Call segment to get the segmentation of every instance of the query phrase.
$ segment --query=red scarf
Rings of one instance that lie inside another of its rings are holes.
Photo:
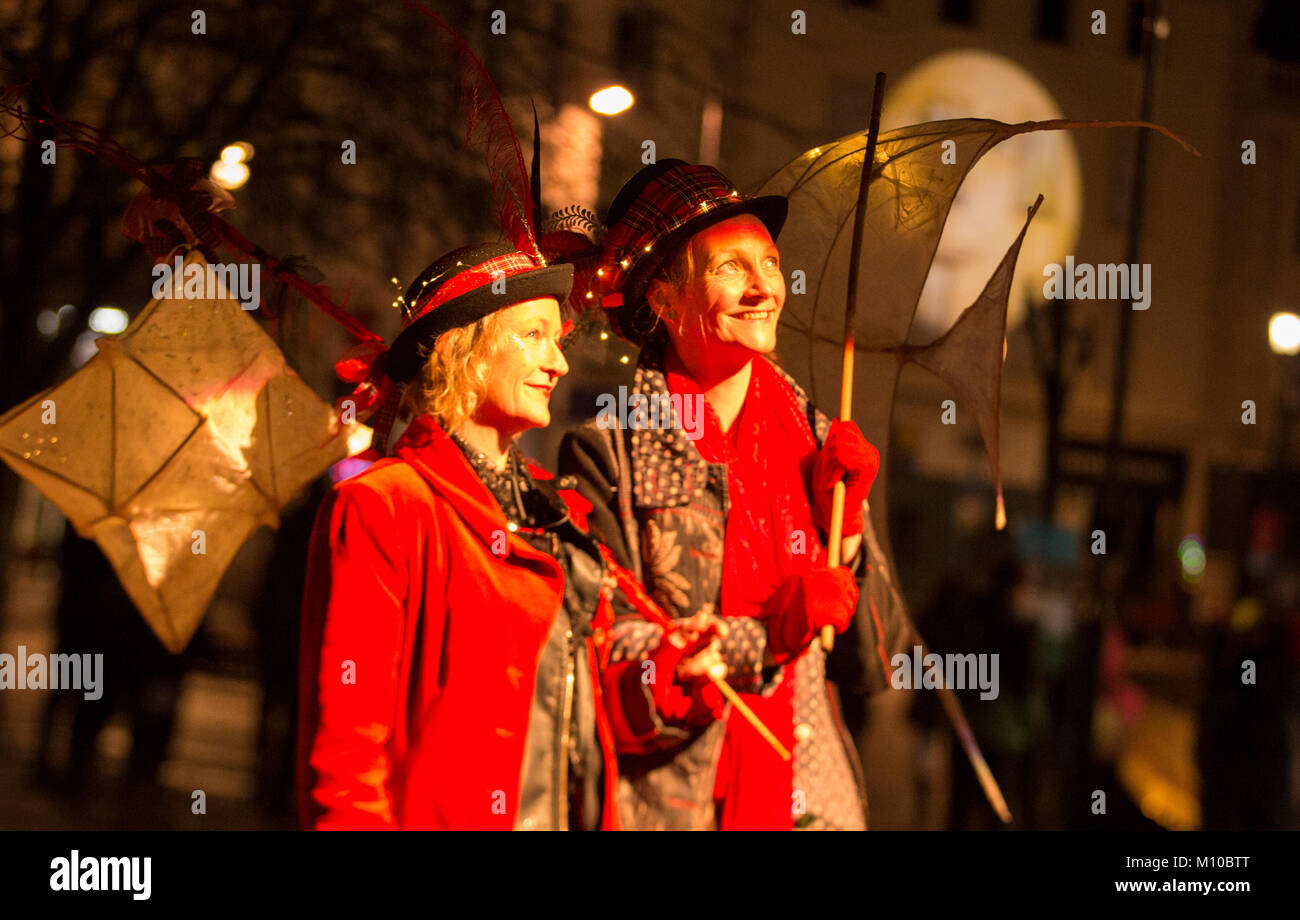
[[[730,502],[725,535],[720,614],[727,617],[758,617],[780,579],[823,563],[823,551],[813,519],[809,495],[811,473],[818,447],[792,388],[765,359],[751,360],[751,378],[744,404],[730,432],[724,433],[712,407],[705,402],[704,430],[696,445],[706,462],[726,462]],[[729,718],[715,789],[720,830],[791,829],[793,765],[784,762],[746,722]],[[793,718],[794,662],[786,666],[781,685],[768,697],[742,693],[743,698],[789,750],[794,751]],[[665,373],[670,392],[687,396],[703,396],[699,386],[687,376],[669,371]]]

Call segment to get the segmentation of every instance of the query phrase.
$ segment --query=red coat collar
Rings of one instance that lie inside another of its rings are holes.
[[[506,516],[489,490],[478,477],[458,446],[431,416],[419,416],[412,421],[394,447],[393,454],[417,470],[435,493],[445,498],[484,544],[491,547],[496,533],[509,530]],[[529,555],[538,554],[529,547]]]

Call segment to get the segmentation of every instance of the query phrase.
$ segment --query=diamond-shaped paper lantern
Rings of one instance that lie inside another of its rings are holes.
[[[81,535],[95,539],[147,622],[167,648],[178,653],[191,639],[226,568],[244,541],[262,524],[277,526],[279,509],[334,462],[369,445],[369,430],[357,423],[340,423],[331,409],[289,367],[275,343],[233,298],[161,299],[151,301],[121,337],[99,339],[99,353],[71,377],[0,417],[0,457],[65,513]],[[202,256],[192,251],[184,263],[207,269]]]

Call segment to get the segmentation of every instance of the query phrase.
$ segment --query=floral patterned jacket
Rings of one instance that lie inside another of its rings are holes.
[[[576,476],[579,491],[594,507],[588,525],[621,563],[640,578],[650,596],[675,618],[714,609],[720,601],[724,537],[729,505],[726,465],[706,462],[675,418],[666,426],[613,430],[591,423],[567,433],[560,449],[559,474]],[[863,547],[854,563],[861,599],[849,631],[839,637],[829,658],[817,643],[792,666],[763,672],[766,631],[763,621],[747,617],[729,618],[730,634],[724,646],[732,685],[741,692],[770,693],[783,672],[794,672],[796,717],[795,788],[808,790],[809,827],[865,827],[865,790],[854,744],[826,687],[830,678],[844,703],[860,711],[868,695],[890,687],[890,655],[909,649],[918,639],[866,510]],[[624,827],[635,829],[709,829],[714,827],[713,786],[725,725],[719,720],[701,729],[661,725],[656,741],[633,751],[620,751],[620,808]],[[640,657],[657,643],[658,626],[624,618],[612,628],[613,659]],[[632,390],[652,399],[668,394],[661,350],[646,349],[639,360]],[[830,420],[813,406],[802,389],[778,367],[777,371],[792,388],[819,445],[824,442]],[[835,746],[816,744],[821,737],[835,737]]]

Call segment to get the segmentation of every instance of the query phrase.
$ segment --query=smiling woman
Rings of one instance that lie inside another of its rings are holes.
[[[728,716],[677,740],[669,750],[619,750],[624,823],[639,829],[862,829],[866,824],[861,776],[827,678],[857,696],[867,667],[859,658],[905,647],[905,615],[879,588],[861,592],[860,628],[838,645],[840,674],[813,638],[822,627],[849,628],[860,593],[848,568],[827,568],[823,549],[834,483],[844,480],[848,498],[841,558],[853,561],[864,579],[866,553],[857,553],[869,524],[862,509],[880,460],[853,424],[832,423],[811,406],[806,395],[770,359],[786,294],[777,242],[788,204],[781,196],[745,197],[713,167],[663,159],[630,178],[610,206],[595,283],[616,332],[642,347],[631,397],[650,405],[698,400],[706,407],[697,437],[689,438],[673,423],[654,428],[596,423],[567,435],[560,452],[561,472],[573,473],[592,506],[592,531],[608,544],[622,564],[641,573],[651,596],[678,618],[718,612],[729,629],[722,651],[735,689],[795,757],[784,762],[744,724]],[[873,555],[871,568],[887,578],[882,561]]]
[[[553,488],[548,474],[524,460],[514,442],[521,432],[550,423],[550,391],[569,368],[558,343],[563,331],[558,303],[569,295],[573,271],[500,244],[461,248],[432,263],[406,292],[407,323],[384,358],[389,380],[404,386],[403,405],[412,417],[390,456],[340,484],[320,511],[312,541],[304,611],[299,757],[302,819],[314,828],[614,829],[615,739],[637,737],[669,721],[711,720],[721,706],[704,675],[723,672],[717,648],[725,628],[700,621],[662,642],[663,631],[644,636],[661,679],[648,692],[633,661],[611,662],[607,638],[616,603],[651,617],[660,613],[609,588],[617,570],[584,529],[584,504],[575,493]]]
[[[670,259],[665,271],[651,280],[644,296],[656,315],[662,319],[676,359],[700,373],[703,383],[711,385],[742,375],[736,386],[717,392],[712,402],[724,429],[729,427],[738,412],[748,380],[747,368],[755,354],[767,354],[775,350],[777,325],[786,294],[777,247],[763,222],[751,214],[740,214],[701,230]]]
[[[401,405],[403,415],[427,414],[442,419],[447,428],[453,430],[473,413],[486,389],[487,355],[501,346],[505,337],[498,314],[491,314],[466,327],[449,330],[441,336],[439,348],[428,350],[420,377],[405,388]]]
[[[493,439],[512,440],[527,428],[547,426],[550,421],[549,399],[556,383],[569,369],[559,343],[563,331],[558,304],[554,297],[525,301],[500,311],[502,340],[493,352],[492,371],[487,380],[481,411],[470,417],[461,427],[460,435],[491,454]]]
[[[494,435],[499,432],[508,443],[524,430],[550,424],[549,398],[558,379],[569,371],[559,344],[562,328],[557,301],[552,297],[525,301],[492,313],[465,327],[450,329],[439,336],[436,347],[428,347],[420,375],[407,386],[402,399],[402,410],[412,415],[428,414],[440,420],[447,431],[459,433],[488,452],[504,456],[505,446]]]

